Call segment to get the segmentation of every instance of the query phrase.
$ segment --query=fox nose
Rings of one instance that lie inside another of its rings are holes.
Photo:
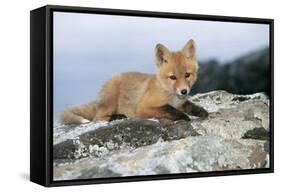
[[[181,92],[182,95],[186,95],[187,94],[187,90],[186,89],[182,89]]]

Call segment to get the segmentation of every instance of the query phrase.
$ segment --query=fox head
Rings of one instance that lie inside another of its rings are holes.
[[[197,78],[198,65],[197,63],[196,56],[195,43],[191,38],[186,44],[180,51],[172,52],[168,50],[165,46],[161,44],[157,44],[155,49],[155,53],[157,70],[157,77],[164,89],[165,89],[171,93],[176,95],[180,99],[186,98],[192,86],[195,82]]]

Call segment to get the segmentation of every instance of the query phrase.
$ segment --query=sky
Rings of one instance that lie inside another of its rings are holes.
[[[258,24],[208,21],[156,18],[119,16],[77,13],[54,12],[53,32],[54,40],[54,119],[57,119],[57,114],[66,107],[82,104],[90,101],[94,101],[104,81],[114,74],[121,72],[134,71],[149,73],[154,73],[155,69],[154,58],[154,49],[156,44],[160,43],[166,46],[169,50],[173,51],[180,50],[187,42],[191,38],[195,40],[198,60],[203,61],[210,59],[215,59],[221,62],[228,62],[242,55],[255,50],[269,46],[269,25],[263,24]]]

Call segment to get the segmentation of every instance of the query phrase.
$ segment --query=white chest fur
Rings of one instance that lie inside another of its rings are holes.
[[[186,97],[182,99],[181,99],[176,96],[174,96],[170,98],[168,104],[176,108],[178,108],[182,106],[187,100],[187,97]]]

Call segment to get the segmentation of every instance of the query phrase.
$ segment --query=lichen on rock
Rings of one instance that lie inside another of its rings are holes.
[[[270,138],[269,115],[269,99],[262,92],[250,95],[236,95],[223,91],[213,91],[208,93],[198,94],[190,97],[190,101],[206,109],[209,115],[207,119],[193,118],[190,122],[180,121],[173,122],[169,121],[152,119],[127,119],[108,122],[94,122],[84,125],[69,126],[65,125],[58,125],[54,127],[54,143],[53,147],[54,166],[53,171],[55,180],[96,178],[106,177],[163,174],[197,172],[231,170],[263,168],[269,167],[269,142]]]

